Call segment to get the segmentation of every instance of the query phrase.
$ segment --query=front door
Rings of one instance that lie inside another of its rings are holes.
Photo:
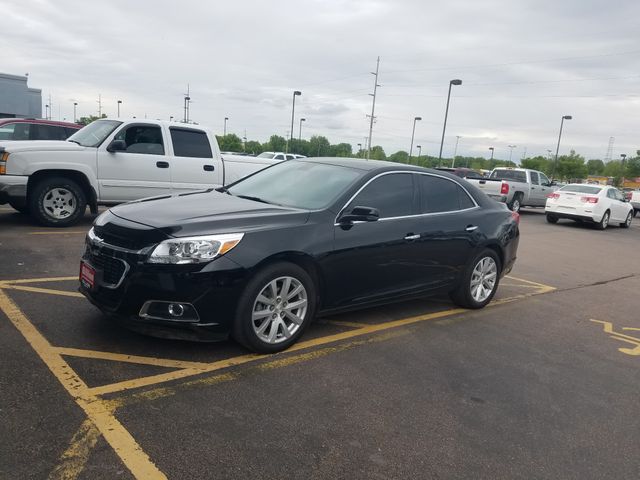
[[[116,203],[170,193],[170,158],[166,155],[161,129],[158,125],[140,124],[128,124],[115,134],[114,139],[123,140],[126,144],[126,151],[108,152],[106,149],[109,142],[105,142],[98,150],[97,157],[98,182],[100,191],[99,196],[102,201]]]

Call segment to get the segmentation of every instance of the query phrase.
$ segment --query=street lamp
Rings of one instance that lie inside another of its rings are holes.
[[[420,163],[419,160],[420,162],[421,152],[421,147],[422,149],[421,145],[418,145],[416,146],[418,150],[418,164]]]
[[[494,156],[494,147],[489,147],[490,152],[491,150],[491,155],[490,160],[493,160]]]
[[[49,105],[47,104],[45,104],[45,119],[49,120]]]
[[[76,102],[73,103],[74,107],[74,123],[78,122],[77,121],[77,118],[76,111],[78,103]]]
[[[412,134],[411,138],[411,142],[409,156],[409,163],[411,163],[412,150],[413,146],[415,132],[416,124],[417,121],[421,121],[423,119],[422,118],[418,116],[414,118]]]
[[[560,127],[558,140],[554,163],[552,171],[551,180],[553,181],[554,179],[558,161],[558,157],[559,149],[561,138],[563,128],[563,124],[564,120],[571,120],[573,116],[569,115],[564,115],[561,120],[561,124]]]
[[[451,168],[454,168],[455,164],[455,160],[457,155],[457,151],[458,145],[460,138],[462,138],[461,136],[457,135],[456,137],[456,141],[454,151]]]
[[[362,149],[362,145],[361,143],[357,143],[358,149],[358,157],[360,156]]]
[[[120,115],[120,105],[122,104],[122,100],[117,100],[117,116],[119,119]]]
[[[462,85],[462,80],[458,79],[454,79],[449,82],[449,86],[446,106],[443,130],[440,148],[439,157],[439,165],[441,165],[442,154],[444,139],[445,136],[447,119],[451,93],[451,89],[453,85],[457,86]]]
[[[301,140],[301,136],[302,122],[305,122],[306,120],[306,118],[300,118],[299,133],[299,143]]]
[[[189,95],[185,95],[184,100],[184,123],[188,123],[189,121],[189,103],[191,99]]]
[[[171,116],[170,117],[170,122],[174,120],[172,119],[175,117]]]
[[[512,155],[513,149],[517,147],[517,145],[508,145],[509,149],[510,147],[510,153],[509,160],[511,163],[512,159]]]
[[[296,96],[301,96],[303,92],[299,91],[294,91],[293,94],[292,111],[291,128],[290,135],[289,139],[293,139],[294,124],[295,104],[295,100]]]
[[[626,154],[620,154],[620,155],[622,159],[621,165],[622,169],[621,186],[621,188],[624,188],[625,178],[624,173],[625,164]]]
[[[230,119],[228,117],[224,117],[224,121],[223,136],[226,136],[227,125],[227,121]]]

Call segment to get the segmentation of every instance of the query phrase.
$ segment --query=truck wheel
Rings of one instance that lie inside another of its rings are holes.
[[[266,267],[256,273],[248,283],[239,300],[234,327],[233,336],[235,340],[254,351],[262,353],[273,353],[284,350],[297,341],[312,320],[315,312],[316,290],[313,281],[307,272],[295,264],[280,262]]]
[[[450,293],[450,297],[456,305],[464,308],[475,309],[479,309],[485,306],[491,301],[497,290],[499,284],[501,267],[499,259],[495,251],[489,249],[485,249],[478,254],[467,267],[461,278],[459,286],[454,291]]]
[[[84,214],[86,207],[86,196],[81,187],[73,180],[63,177],[48,177],[38,182],[29,194],[29,210],[32,216],[42,225],[52,227],[66,227],[75,224]]]
[[[23,214],[29,214],[29,209],[27,204],[18,204],[11,202],[9,202],[10,206],[17,211]]]
[[[512,200],[508,205],[508,206],[511,211],[519,213],[519,212],[521,208],[522,194],[520,193],[516,193],[512,199]]]

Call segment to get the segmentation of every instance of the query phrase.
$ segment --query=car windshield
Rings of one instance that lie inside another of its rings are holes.
[[[329,205],[357,179],[363,172],[355,168],[333,165],[314,163],[306,161],[290,160],[275,165],[259,172],[239,182],[227,189],[227,192],[233,195],[250,197],[269,203],[305,209],[316,209],[323,208]]]
[[[585,193],[592,194],[598,194],[602,189],[601,187],[585,185],[567,185],[558,190],[565,192]]]
[[[122,122],[111,120],[97,120],[81,129],[67,139],[86,147],[99,147],[108,135],[109,136]]]
[[[271,158],[275,155],[273,153],[265,152],[262,153],[257,156],[260,158]]]

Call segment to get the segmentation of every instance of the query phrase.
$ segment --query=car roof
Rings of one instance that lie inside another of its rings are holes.
[[[289,161],[317,163],[347,167],[368,171],[379,170],[381,171],[392,170],[415,171],[420,172],[429,172],[451,176],[450,172],[444,172],[413,165],[379,160],[370,160],[347,157],[310,157],[308,158],[298,158]]]
[[[0,126],[9,123],[21,123],[42,124],[54,126],[60,126],[74,128],[79,129],[84,126],[75,123],[59,121],[47,120],[43,119],[27,118],[2,118],[0,121]]]

